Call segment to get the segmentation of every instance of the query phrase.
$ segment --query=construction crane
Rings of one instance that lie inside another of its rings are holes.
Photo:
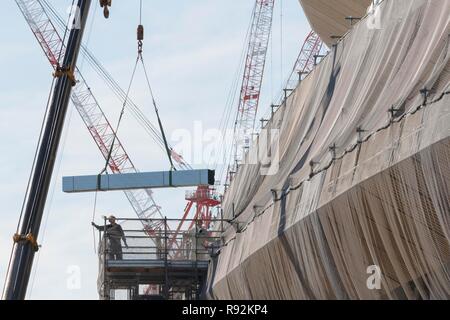
[[[272,108],[271,112],[272,114],[275,108],[283,104],[286,99],[289,92],[296,88],[303,79],[314,69],[318,62],[324,55],[322,54],[324,46],[323,42],[315,31],[311,30],[308,34],[303,43],[298,56],[283,88],[285,88],[275,99],[272,104]]]
[[[259,103],[262,84],[269,41],[272,27],[273,15],[275,0],[256,0],[249,35],[249,39],[241,88],[237,115],[235,120],[234,139],[232,150],[233,154],[233,163],[229,168],[229,178],[231,172],[237,172],[239,163],[243,160],[246,151],[250,146],[253,136],[257,112]]]
[[[259,43],[255,40],[250,40],[250,44],[247,56],[243,82],[239,104],[238,115],[235,127],[235,137],[233,149],[234,153],[234,164],[229,166],[226,184],[226,188],[231,181],[233,175],[237,172],[239,163],[245,154],[245,150],[249,148],[253,133],[258,105],[263,74],[264,66],[264,62],[262,58],[267,47],[263,47],[260,51],[256,50],[256,55],[254,54],[255,50],[254,43]],[[323,42],[315,31],[312,30],[307,36],[302,46],[291,73],[288,78],[285,88],[295,88],[302,79],[314,69],[323,47]],[[265,27],[260,29],[266,31],[265,35],[271,32],[263,22],[267,22],[267,18],[261,22]],[[281,104],[287,96],[283,95],[273,105]],[[265,39],[267,38],[257,33],[258,39]],[[258,29],[253,21],[253,29]],[[258,20],[256,14],[254,19]],[[260,45],[255,46],[260,48]]]
[[[35,254],[40,249],[37,241],[46,201],[61,137],[69,103],[72,87],[76,84],[74,72],[91,3],[91,0],[78,0],[75,14],[71,16],[72,20],[64,56],[57,57],[59,62],[54,74],[55,79],[51,97],[47,106],[47,110],[33,164],[32,172],[26,194],[17,231],[13,238],[14,243],[7,273],[7,279],[3,294],[4,298],[10,300],[24,299],[29,280]]]
[[[8,284],[5,291],[6,299],[20,299],[24,297],[34,255],[38,248],[37,239],[44,206],[56,154],[68,104],[71,99],[107,163],[112,173],[123,173],[138,172],[116,135],[109,122],[82,75],[76,67],[76,62],[81,45],[81,41],[86,22],[91,0],[78,0],[77,5],[80,22],[80,27],[71,29],[66,46],[39,0],[15,0],[55,71],[54,75],[57,79],[42,137],[39,144],[32,177],[24,206],[25,210],[20,233],[14,236],[15,243],[10,268],[8,268]],[[241,98],[236,126],[246,134],[253,130],[258,103],[272,21],[274,0],[256,0],[252,28],[241,93]],[[144,229],[150,233],[161,227],[151,222],[155,215],[163,216],[155,202],[150,189],[139,191],[126,191],[125,194],[144,225]],[[207,225],[210,218],[210,208],[220,204],[217,195],[208,188],[200,185],[197,190],[186,196],[188,202],[183,221],[194,204],[197,204],[196,218],[201,216]],[[168,154],[182,167],[188,165],[173,149]],[[105,17],[109,16],[110,1],[99,2],[104,8]],[[243,142],[249,137],[244,135]],[[175,233],[175,237],[181,225]]]
[[[72,23],[71,28],[65,30],[65,35],[70,34],[66,44],[65,39],[60,37],[41,2],[37,0],[16,0],[17,4],[46,55],[54,70],[55,84],[39,143],[26,197],[17,232],[14,237],[14,245],[8,269],[7,281],[4,290],[4,299],[24,299],[31,271],[34,255],[39,247],[37,240],[44,209],[60,139],[69,102],[72,101],[106,161],[112,173],[128,173],[137,171],[97,101],[93,95],[90,88],[76,66],[89,11],[91,0],[78,0],[74,11],[71,15]],[[162,218],[160,207],[156,205],[150,189],[139,191],[125,191],[126,195],[144,226],[149,235],[162,227],[151,219],[157,214]],[[165,143],[169,158],[173,158],[181,167],[188,166],[181,157]],[[105,17],[109,16],[110,1],[99,2],[104,9]],[[191,199],[192,204],[199,199]]]
[[[317,58],[319,57],[323,47],[323,42],[315,31],[311,31],[307,36],[303,44],[293,69],[288,79],[287,88],[296,86],[301,79],[309,74],[314,68],[317,63]]]
[[[71,94],[71,99],[75,107],[106,162],[108,158],[110,150],[112,150],[108,163],[109,168],[113,174],[118,173],[132,173],[138,171],[115,132],[110,122],[103,111],[86,80],[78,68],[74,71],[77,82]],[[35,0],[15,0],[18,6],[50,63],[55,70],[58,68],[59,60],[59,56],[64,56],[65,48],[63,41],[54,24],[50,18],[46,9],[43,5],[43,1]],[[124,191],[127,198],[138,217],[142,221],[144,229],[150,232],[157,230],[161,227],[161,222],[152,222],[151,218],[162,219],[161,207],[154,201],[153,192],[151,189],[142,190]],[[186,165],[182,158],[172,149],[172,157],[181,169]],[[83,48],[85,53],[87,49]]]
[[[254,126],[264,68],[264,64],[270,33],[274,1],[259,1],[255,2],[255,7],[252,19],[252,26],[241,93],[238,122],[242,124],[238,127],[250,128]],[[115,134],[113,128],[92,92],[81,72],[77,69],[79,81],[72,94],[72,100],[102,155],[106,160],[113,141],[114,141],[113,151],[109,163],[109,167],[112,173],[126,173],[138,171],[125,150],[119,138]],[[52,11],[61,28],[62,20],[55,12],[46,1],[30,0],[15,0],[52,66],[55,70],[58,65],[58,57],[63,56],[64,52],[61,38],[49,15]],[[186,197],[187,203],[183,217],[187,218],[191,209],[196,206],[195,219],[205,220],[205,227],[209,226],[207,220],[209,209],[220,204],[214,190],[201,186],[196,191],[190,192],[191,196]],[[124,191],[126,196],[139,218],[145,221],[153,217],[162,217],[161,209],[156,203],[151,189],[135,191]],[[315,55],[319,54],[323,43],[313,30],[305,41],[296,63],[289,82],[294,82],[297,74],[301,76],[310,72],[313,68]],[[181,169],[189,166],[182,157],[172,149],[172,157]],[[153,225],[149,222],[144,222],[144,228],[150,232],[158,229],[159,225]],[[82,53],[96,60],[86,47],[82,46]],[[107,73],[100,64],[100,73]],[[181,229],[182,221],[176,230]],[[251,139],[247,134],[246,140]],[[129,98],[129,104],[133,102]],[[197,197],[191,197],[194,193]],[[203,197],[213,195],[213,197]],[[156,132],[155,128],[152,132]]]
[[[108,159],[109,150],[113,151],[108,164],[112,173],[122,173],[139,172],[136,168],[110,123],[81,72],[77,68],[76,72],[78,81],[72,93],[71,99],[93,139],[105,160]],[[61,37],[56,27],[65,28],[64,22],[46,0],[15,0],[47,58],[54,69],[58,68],[58,57],[64,55],[64,49]],[[144,229],[151,235],[162,228],[162,218],[161,207],[156,204],[152,189],[123,191],[138,217],[142,221]],[[180,245],[176,241],[179,232],[188,217],[192,208],[196,206],[196,212],[193,219],[205,220],[204,226],[208,228],[207,216],[210,208],[219,205],[218,198],[214,193],[214,199],[196,198],[185,198],[188,202],[182,219],[173,236],[174,240],[169,242],[169,248]],[[191,168],[175,150],[171,147],[171,156],[179,169]],[[205,186],[200,186],[194,194],[201,195],[212,195],[213,191]],[[81,52],[89,58],[92,63],[98,61],[86,47],[82,45]],[[95,66],[102,76],[109,73],[97,62]],[[109,85],[118,88],[117,84],[113,82]],[[127,103],[134,104],[129,97]],[[108,81],[113,81],[108,74]],[[52,14],[55,24],[50,16]],[[156,132],[155,128],[150,132]],[[152,221],[153,217],[158,221]],[[112,142],[115,145],[111,148]],[[205,188],[209,190],[207,193]]]

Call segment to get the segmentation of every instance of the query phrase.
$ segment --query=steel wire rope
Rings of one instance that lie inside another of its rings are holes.
[[[139,56],[135,62],[130,81],[128,87],[127,92],[118,120],[113,138],[109,152],[106,161],[105,165],[103,169],[100,173],[99,175],[103,174],[103,173],[107,172],[108,165],[111,158],[115,143],[117,139],[117,134],[121,124],[125,110],[126,105],[128,97],[129,97],[130,91],[133,84],[138,64],[139,60]]]
[[[245,58],[246,52],[248,48],[248,44],[252,27],[253,17],[257,8],[257,3],[255,2],[249,22],[246,35],[243,42],[241,56],[239,64],[236,70],[234,83],[231,86],[223,114],[225,114],[225,118],[223,122],[223,138],[227,133],[227,131],[230,125],[230,121],[232,112],[235,106],[236,99],[239,99],[237,94],[238,90],[239,83],[242,79],[243,67],[245,62]],[[224,174],[228,171],[228,167],[231,161],[232,156],[232,152],[234,141],[234,135],[230,146],[224,145],[222,149],[223,154],[222,159],[223,164],[220,173],[219,178],[222,183],[223,178]],[[238,109],[237,114],[240,113]],[[226,155],[230,153],[229,157]],[[236,126],[236,120],[235,123]],[[216,166],[217,169],[217,163]]]
[[[144,1],[140,0],[139,17],[139,23],[137,35],[138,41],[138,60],[140,60],[144,73],[148,89],[151,96],[152,102],[157,119],[161,135],[171,168],[170,169],[171,172],[176,169],[173,163],[171,154],[172,150],[168,144],[164,129],[155,98],[150,81],[146,66],[144,61],[143,54],[144,26],[143,28],[142,22],[143,2]],[[170,173],[170,185],[172,177]]]
[[[120,127],[123,117],[125,110],[126,102],[128,98],[135,76],[138,64],[139,56],[136,60],[131,77],[128,87],[126,96],[120,113],[116,127],[115,134],[113,135],[113,139],[106,159],[104,168],[102,170],[98,175],[97,183],[97,187],[95,192],[93,208],[93,218],[92,222],[94,222],[97,206],[97,202],[98,192],[101,187],[101,175],[104,173],[108,174],[107,170],[114,148],[115,143],[117,139],[117,133]],[[95,246],[95,229],[94,231],[95,226],[93,224],[94,242],[94,251],[96,251]]]
[[[229,90],[225,106],[222,113],[221,119],[219,123],[219,131],[221,131],[224,143],[220,151],[219,155],[223,155],[221,160],[217,156],[214,166],[216,171],[220,160],[222,163],[222,170],[219,176],[221,182],[222,179],[223,169],[226,165],[225,161],[228,148],[226,142],[228,141],[226,137],[232,112],[235,106],[236,94],[238,88],[240,77],[241,71],[245,61],[245,46],[242,46],[241,56],[239,60],[238,66],[235,72],[235,76],[233,78],[232,84]],[[247,39],[250,27],[245,38]]]
[[[142,54],[140,56],[140,61],[141,61],[145,76],[147,85],[152,99],[152,103],[156,114],[159,126],[160,126],[161,134],[163,138],[168,158],[169,162],[171,166],[171,170],[176,170],[173,163],[171,155],[171,150],[168,144],[164,130],[164,128],[160,117],[159,112],[154,96],[147,71],[147,70]]]
[[[165,135],[161,119],[160,118],[157,106],[149,79],[146,67],[143,59],[142,50],[142,40],[138,40],[138,53],[133,69],[131,77],[126,94],[116,127],[115,133],[116,133],[113,137],[112,143],[103,169],[98,176],[98,182],[96,190],[96,195],[94,201],[93,217],[95,217],[95,214],[97,202],[97,192],[100,188],[101,176],[103,173],[107,172],[108,165],[112,155],[116,139],[117,139],[117,134],[120,128],[127,103],[134,80],[139,62],[141,62],[145,76],[147,85],[151,96],[153,105],[158,119],[158,123],[160,127],[161,133],[164,143],[168,158],[171,165],[171,170],[176,170],[173,164],[171,156],[171,151],[168,145]],[[140,2],[140,20],[142,16],[142,0]]]
[[[87,48],[86,45],[82,45],[82,55],[86,57],[89,64],[93,67],[96,72],[106,83],[115,96],[121,101],[125,101],[126,94],[122,88],[118,84],[111,75]],[[130,97],[128,97],[127,106],[131,111],[132,116],[140,123],[150,137],[152,137],[159,147],[164,151],[164,142],[157,130],[140,109],[132,100]],[[49,4],[47,0],[42,0],[43,5],[45,5],[48,10],[60,27],[64,28],[63,23],[61,18],[54,8]]]

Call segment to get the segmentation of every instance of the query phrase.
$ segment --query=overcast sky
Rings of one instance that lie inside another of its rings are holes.
[[[233,0],[229,1],[209,0],[144,0],[143,24],[146,28],[144,52],[154,90],[169,140],[176,145],[172,139],[180,129],[194,132],[195,123],[201,124],[203,130],[217,129],[240,58],[254,0]],[[0,229],[0,284],[4,280],[12,244],[12,236],[15,232],[47,99],[52,79],[50,66],[14,1],[9,0],[1,2],[0,99],[0,131],[2,150],[0,161],[0,201],[2,205]],[[94,249],[94,239],[90,224],[93,214],[94,194],[72,195],[62,194],[61,177],[65,175],[97,174],[104,165],[104,161],[77,112],[71,105],[68,114],[64,133],[39,239],[42,248],[36,257],[27,297],[34,299],[97,299],[96,282],[98,264]],[[138,23],[138,0],[114,1],[110,19],[106,21],[98,8],[98,1],[94,1],[84,41],[124,89],[127,85],[136,55],[136,27]],[[309,27],[297,0],[278,0],[276,4],[272,36],[260,109],[262,115],[268,110],[271,101],[281,90],[282,82],[290,72]],[[126,111],[119,135],[130,156],[141,171],[167,170],[168,164],[164,154],[127,111]],[[115,123],[122,106],[80,56],[78,64],[109,119]],[[134,213],[122,193],[101,193],[98,198],[96,221],[100,223],[102,215],[112,213],[119,217],[134,217]],[[181,217],[185,205],[184,190],[156,190],[155,199],[168,217]],[[142,72],[138,72],[131,96],[156,125],[148,94],[145,89]],[[72,1],[52,0],[52,4],[67,18],[66,9]],[[70,288],[68,282],[75,269],[80,271],[80,288]],[[212,167],[206,158],[203,163],[193,162],[195,168]]]

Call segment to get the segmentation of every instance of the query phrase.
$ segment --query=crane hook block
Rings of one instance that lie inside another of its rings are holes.
[[[100,5],[104,10],[104,16],[107,20],[109,17],[109,6],[110,8],[112,4],[112,0],[99,0]]]
[[[137,29],[137,40],[139,41],[143,41],[144,39],[144,27],[143,25],[139,25]]]

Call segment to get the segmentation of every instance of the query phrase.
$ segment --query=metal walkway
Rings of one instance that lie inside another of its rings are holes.
[[[209,230],[203,229],[201,223],[193,220],[193,227],[188,230],[183,230],[176,235],[178,241],[172,242],[174,235],[172,229],[167,225],[164,231],[158,234],[142,230],[142,225],[140,219],[117,219],[121,223],[124,233],[122,237],[111,240],[107,231],[105,238],[102,234],[99,253],[100,269],[99,267],[98,287],[100,298],[107,300],[118,299],[119,295],[126,295],[121,299],[138,300],[172,299],[193,300],[201,299],[202,290],[205,283],[208,271],[210,256],[214,254],[220,245],[220,234],[222,229],[216,227]],[[222,225],[224,220],[213,220],[213,224],[218,222]],[[122,241],[126,239],[127,245]],[[163,222],[168,225],[167,220]]]

